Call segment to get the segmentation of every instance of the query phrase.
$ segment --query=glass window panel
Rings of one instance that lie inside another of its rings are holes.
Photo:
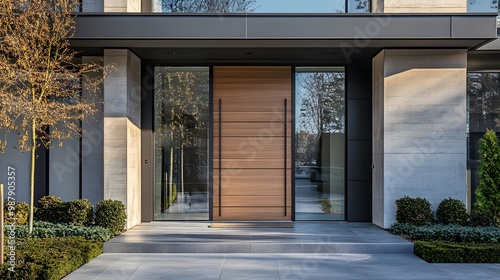
[[[208,202],[209,190],[209,90],[209,67],[155,67],[154,139],[155,143],[155,220],[208,220],[209,216]]]
[[[348,8],[347,12],[350,13],[369,13],[370,11],[370,0],[349,0],[348,3]]]
[[[181,1],[175,0],[154,0],[154,12],[195,13],[345,13],[346,0],[185,0]],[[368,0],[350,0],[355,6],[355,2],[362,2]]]
[[[468,2],[468,12],[498,12],[498,0],[467,0]]]
[[[479,73],[472,73],[468,73],[468,85],[467,96],[468,102],[467,115],[468,153],[469,160],[478,160],[479,158],[478,152],[479,146],[479,139],[483,136],[487,129],[493,130],[500,134],[500,73],[491,72]]]
[[[297,220],[344,220],[345,196],[345,180],[344,176],[345,154],[345,72],[343,68],[337,67],[297,67],[295,79],[295,100],[296,104],[295,135],[296,150],[295,165],[295,211]]]

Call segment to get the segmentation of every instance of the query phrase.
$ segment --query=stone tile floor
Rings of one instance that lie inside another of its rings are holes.
[[[329,279],[420,279],[424,280],[443,279],[470,280],[500,279],[500,264],[430,264],[411,254],[412,250],[408,250],[409,242],[368,223],[322,222],[295,222],[295,228],[261,229],[208,229],[209,222],[156,222],[154,223],[142,224],[107,242],[118,249],[127,249],[132,243],[147,251],[143,252],[126,251],[122,252],[106,252],[69,275],[64,279],[179,279],[183,280],[212,279],[307,279],[314,280]],[[350,254],[316,249],[330,247],[334,250],[339,246],[355,249],[360,246],[369,248],[374,245],[382,246],[366,253]],[[270,253],[255,252],[251,253],[219,250],[225,245],[231,248],[235,244],[242,246],[256,246],[261,249],[270,248]],[[289,247],[306,247],[311,244],[315,246],[310,252],[290,252]],[[210,252],[191,252],[196,248],[208,243]],[[170,249],[174,245],[187,250],[172,250],[176,253],[166,253],[158,248]],[[394,253],[393,246],[405,248],[404,253]],[[386,245],[392,247],[384,249]]]
[[[500,264],[430,264],[411,254],[295,254],[158,254],[126,254],[104,253],[68,276],[64,279],[170,279],[307,279],[313,280],[328,279],[423,279],[427,280],[438,279],[474,280],[487,279],[500,279]]]

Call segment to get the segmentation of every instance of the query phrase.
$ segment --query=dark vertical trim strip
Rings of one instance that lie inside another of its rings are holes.
[[[348,9],[349,5],[349,0],[345,0],[345,13],[349,13],[349,7]]]
[[[45,180],[45,195],[50,195],[50,169],[51,165],[50,164],[50,149],[44,149],[46,150],[45,159],[45,171],[46,175]],[[51,135],[50,134],[50,127],[47,127],[46,130],[47,134]]]
[[[83,178],[82,173],[83,167],[82,169],[83,157],[82,151],[83,151],[82,147],[83,139],[83,123],[80,119],[79,126],[80,124],[80,129],[82,129],[82,133],[79,138],[79,199],[82,199],[83,197],[83,189],[82,182]]]
[[[288,162],[287,153],[287,103],[287,99],[284,99],[284,181],[285,179],[284,186],[284,204],[285,218],[287,215],[287,160]]]
[[[213,161],[213,144],[214,146],[213,139],[213,116],[214,112],[213,107],[214,103],[213,96],[213,68],[211,65],[209,68],[209,127],[208,131],[209,135],[208,141],[209,151],[209,160],[208,164],[209,168],[209,184],[208,188],[209,192],[208,197],[209,195],[209,220],[213,220],[213,166],[214,168]]]
[[[219,98],[219,126],[218,130],[219,140],[219,149],[218,153],[219,159],[219,206],[219,217],[221,217],[222,203],[221,205],[222,197],[222,190],[221,186],[222,180],[222,157],[221,159],[222,153],[222,142],[221,144],[222,138],[222,132],[221,134],[222,128],[222,99]]]
[[[291,88],[291,97],[292,99],[291,104],[292,108],[291,113],[292,113],[291,118],[291,147],[292,151],[291,156],[292,154],[291,173],[292,179],[291,184],[292,206],[291,204],[292,210],[292,220],[295,220],[295,167],[296,159],[295,161],[296,155],[296,141],[295,137],[296,133],[295,120],[295,110],[296,106],[295,104],[296,100],[295,93],[296,88],[295,85],[295,67],[292,67],[291,72],[292,77],[291,82],[292,83]]]
[[[348,166],[349,156],[348,149],[350,145],[348,134],[349,128],[348,126],[349,122],[349,113],[348,106],[349,94],[348,81],[349,77],[348,72],[350,69],[349,65],[344,66],[344,220],[349,222],[349,187],[350,187],[348,175]]]

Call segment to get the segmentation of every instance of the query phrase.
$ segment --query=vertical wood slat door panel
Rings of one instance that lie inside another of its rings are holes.
[[[214,106],[213,131],[213,169],[214,192],[213,201],[213,220],[239,220],[243,221],[260,220],[291,220],[291,171],[292,145],[291,147],[292,127],[292,68],[285,66],[214,66],[213,71],[213,102]],[[238,152],[240,137],[255,137],[263,135],[270,137],[268,146],[265,141],[259,142],[258,152],[263,154],[262,159],[253,155]],[[247,163],[236,165],[225,163],[225,159],[237,157],[239,162]],[[262,165],[252,164],[253,160],[262,160]],[[285,136],[287,144],[285,157]],[[285,133],[285,113],[286,117],[286,136]],[[287,99],[287,105],[285,109],[285,99]],[[219,172],[219,168],[223,168],[223,172]],[[219,187],[219,180],[223,183]],[[287,168],[285,172],[285,159]],[[219,157],[223,159],[221,163]],[[243,176],[248,174],[253,176]]]

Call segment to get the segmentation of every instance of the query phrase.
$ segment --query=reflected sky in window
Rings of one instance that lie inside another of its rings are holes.
[[[497,12],[498,10],[498,1],[496,0],[468,0],[468,12]]]

